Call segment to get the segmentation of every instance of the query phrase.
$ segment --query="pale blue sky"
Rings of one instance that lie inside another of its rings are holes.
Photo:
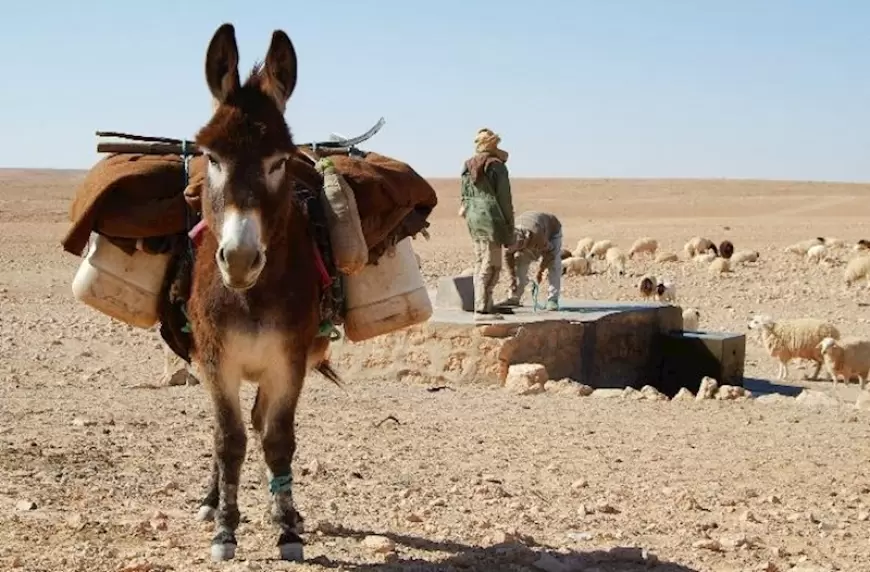
[[[870,33],[870,3],[859,0],[534,0],[440,0],[433,2],[406,0],[255,1],[177,0],[62,2],[31,0],[3,5],[2,84],[0,91],[0,167],[88,168],[97,159],[95,129],[177,137],[192,136],[211,113],[203,69],[206,46],[215,29],[226,20],[235,24],[244,73],[265,54],[273,28],[283,28],[294,42],[300,59],[299,84],[286,113],[299,142],[362,132],[383,115],[388,123],[367,147],[407,161],[426,176],[457,176],[477,128],[488,125],[502,135],[513,176],[778,178],[870,181]]]

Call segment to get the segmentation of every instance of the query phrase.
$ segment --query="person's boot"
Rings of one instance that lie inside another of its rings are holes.
[[[559,309],[559,305],[557,301],[555,300],[548,300],[546,303],[546,309],[549,311],[558,311]]]
[[[522,305],[518,297],[511,296],[502,301],[497,303],[496,307],[502,308],[506,308],[519,307]]]

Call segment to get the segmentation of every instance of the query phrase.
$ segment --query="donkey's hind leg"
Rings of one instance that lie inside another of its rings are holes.
[[[295,412],[303,383],[306,369],[305,356],[292,356],[289,366],[289,376],[284,379],[271,379],[268,384],[260,384],[259,405],[261,410],[252,414],[262,419],[262,446],[269,479],[269,488],[271,496],[271,516],[280,531],[277,543],[280,558],[284,560],[303,561],[303,543],[299,533],[299,524],[301,519],[295,509],[292,493],[292,460],[295,453]]]
[[[228,560],[234,558],[237,541],[235,535],[240,519],[240,514],[237,502],[237,495],[242,465],[246,448],[246,435],[240,409],[239,390],[239,382],[227,380],[221,376],[208,385],[212,397],[215,416],[214,439],[214,451],[218,474],[218,490],[219,496],[217,510],[215,514],[216,533],[212,540],[211,555],[214,560]]]

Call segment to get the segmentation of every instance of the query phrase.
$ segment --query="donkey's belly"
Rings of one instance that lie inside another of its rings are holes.
[[[224,336],[221,368],[223,375],[230,379],[245,380],[257,383],[281,382],[290,375],[290,346],[286,334],[273,330],[250,332],[231,330]]]

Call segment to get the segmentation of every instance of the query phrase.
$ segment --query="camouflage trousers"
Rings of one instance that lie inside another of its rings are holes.
[[[473,242],[475,258],[475,271],[473,279],[474,285],[474,312],[491,312],[494,306],[493,297],[494,291],[498,281],[502,265],[502,246],[496,242],[484,240]]]

